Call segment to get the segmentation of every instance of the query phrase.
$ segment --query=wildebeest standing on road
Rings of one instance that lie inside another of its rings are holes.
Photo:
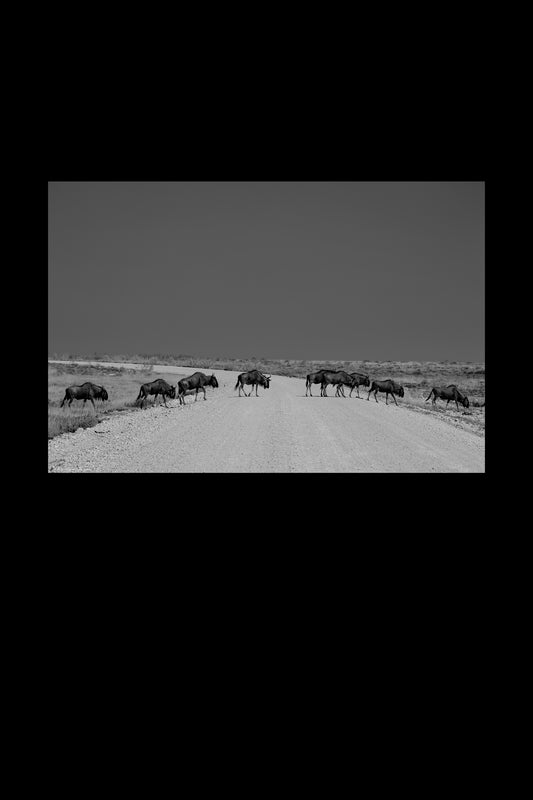
[[[272,376],[266,376],[258,370],[250,370],[250,371],[243,373],[238,376],[236,385],[235,385],[234,390],[239,389],[239,398],[241,395],[241,388],[247,398],[252,395],[254,385],[256,389],[256,396],[258,396],[257,387],[260,385],[267,389],[269,388],[270,381]],[[251,385],[251,390],[248,396],[244,390],[244,385]]]
[[[136,404],[141,398],[141,408],[142,408],[145,400],[151,395],[155,395],[154,400],[154,404],[157,399],[158,395],[161,394],[163,398],[164,405],[168,407],[166,403],[166,395],[171,399],[175,399],[175,389],[176,387],[169,384],[163,379],[156,379],[153,382],[142,384],[140,388],[139,393],[136,399]]]
[[[349,375],[344,371],[329,371],[325,370],[322,374],[321,389],[321,396],[327,397],[326,389],[329,383],[337,386],[336,396],[339,396],[339,389],[343,385],[352,386],[352,381]]]
[[[312,396],[311,386],[314,384],[322,383],[322,374],[327,370],[319,370],[318,372],[311,373],[306,376],[306,396],[308,396],[307,392],[309,391],[310,396]]]
[[[66,389],[64,398],[60,406],[62,408],[67,400],[69,408],[73,399],[83,399],[85,405],[88,398],[95,409],[94,399],[100,399],[104,401],[108,400],[108,394],[106,390],[103,386],[96,385],[90,382],[85,382],[84,384],[71,386]]]
[[[457,409],[458,411],[458,400],[465,408],[469,408],[469,401],[467,397],[461,393],[456,385],[449,385],[445,388],[441,387],[433,387],[425,402],[427,402],[432,396],[432,404],[436,406],[436,399],[439,398],[447,401],[446,408],[451,400],[455,400]]]
[[[353,388],[357,388],[357,397],[360,398],[359,391],[359,385],[366,386],[370,386],[370,381],[369,376],[361,373],[353,372],[355,373],[350,373],[350,377],[354,378],[354,382],[350,391],[350,398],[352,394]]]
[[[204,400],[206,400],[206,395],[205,386],[211,386],[217,389],[219,385],[214,373],[210,377],[201,372],[197,372],[192,375],[179,381],[178,384],[178,398],[181,404],[185,404],[184,396],[188,392],[195,389],[195,401],[196,403],[198,392],[201,389],[204,393]]]
[[[402,386],[390,379],[386,380],[378,381],[373,381],[370,389],[368,393],[367,400],[369,400],[370,394],[373,392],[377,403],[377,392],[386,392],[386,405],[388,405],[388,393],[392,396],[396,405],[398,405],[396,401],[395,395],[402,397],[404,397],[404,390]]]

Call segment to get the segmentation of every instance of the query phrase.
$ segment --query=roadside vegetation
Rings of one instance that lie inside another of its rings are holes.
[[[142,371],[116,367],[96,367],[72,364],[48,364],[48,438],[50,439],[60,434],[76,431],[80,428],[92,427],[109,415],[140,410],[135,402],[141,384],[160,378],[167,380],[170,376],[154,372],[150,364]],[[95,401],[96,410],[88,400],[85,404],[81,401],[74,400],[69,409],[68,404],[60,408],[67,387],[74,384],[79,385],[87,381],[106,387],[110,398],[107,402]],[[172,375],[171,383],[175,384],[183,375]],[[145,407],[154,402],[152,398],[145,402]]]

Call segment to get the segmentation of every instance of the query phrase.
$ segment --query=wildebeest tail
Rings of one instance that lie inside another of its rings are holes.
[[[65,395],[63,399],[61,405],[60,403],[60,407],[63,407],[68,398],[68,390],[66,390],[65,393]]]
[[[432,389],[429,394],[425,401],[426,402],[430,399],[434,391],[433,389]]]
[[[234,390],[237,390],[239,386],[240,382],[240,378],[238,378],[236,384],[234,388]]]

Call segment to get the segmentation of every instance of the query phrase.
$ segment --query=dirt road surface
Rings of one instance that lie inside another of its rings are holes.
[[[328,472],[485,472],[485,437],[450,425],[431,415],[420,414],[401,406],[366,400],[366,393],[361,392],[361,398],[335,398],[333,386],[328,388],[329,398],[321,398],[319,385],[313,387],[313,397],[305,397],[305,380],[274,376],[268,390],[258,388],[258,396],[240,397],[234,389],[238,372],[214,370],[221,388],[207,390],[207,399],[188,397],[181,408],[177,400],[167,401],[168,408],[158,406],[111,417],[92,428],[59,436],[49,441],[49,472]],[[190,374],[196,371],[192,367],[155,366],[154,370]]]

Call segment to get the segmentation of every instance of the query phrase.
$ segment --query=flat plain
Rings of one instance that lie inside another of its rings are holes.
[[[237,375],[258,362],[231,362],[237,369],[217,369],[215,361],[195,363],[183,356],[187,364],[105,361],[81,364],[49,362],[49,472],[485,472],[484,423],[484,365],[405,362],[260,362],[262,370],[273,375],[270,390],[258,389],[258,397],[239,397],[234,388]],[[330,386],[327,399],[319,396],[320,386],[313,386],[313,397],[305,397],[305,374],[322,367],[366,372],[372,378],[393,378],[405,386],[405,397],[386,405],[383,394],[367,402],[367,391],[361,386],[359,397],[336,398]],[[50,414],[55,419],[66,411],[59,407],[66,386],[88,380],[107,386],[111,399],[98,414],[88,410],[78,412],[99,423],[50,437]],[[143,411],[134,406],[140,383],[162,377],[172,383],[198,369],[217,375],[219,389],[208,389],[207,400],[188,398],[181,408],[177,400],[167,400],[168,407],[151,404]],[[469,409],[447,408],[441,400],[436,408],[424,400],[433,385],[445,385],[456,382],[472,401]],[[274,369],[299,372],[297,377],[282,375]]]

